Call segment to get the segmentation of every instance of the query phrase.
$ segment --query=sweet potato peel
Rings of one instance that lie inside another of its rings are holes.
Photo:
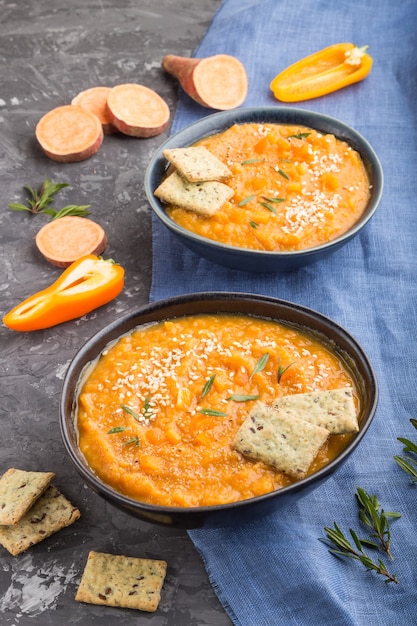
[[[45,154],[54,161],[63,162],[76,162],[84,160],[90,157],[98,151],[103,141],[103,131],[102,126],[97,116],[84,108],[73,105],[65,105],[52,109],[41,118],[36,127],[36,137]]]
[[[117,130],[112,123],[107,108],[107,97],[111,90],[111,87],[101,86],[95,86],[79,93],[72,99],[71,104],[85,108],[98,117],[102,125],[104,134],[111,134],[117,132]]]
[[[172,55],[166,55],[162,61],[162,66],[165,71],[176,78],[185,92],[196,102],[205,107],[221,110],[228,110],[240,106],[245,100],[248,89],[248,80],[245,68],[241,62],[234,56],[222,54],[202,58],[189,58]]]
[[[121,132],[129,136],[146,138],[161,134],[166,128],[169,122],[170,112],[168,105],[155,91],[143,85],[132,83],[118,85],[112,88],[107,98],[107,108],[113,125]]]
[[[75,216],[65,216],[48,223],[39,230],[36,236],[35,242],[38,249],[47,261],[56,267],[65,268],[82,256],[90,254],[101,255],[107,244],[107,237],[105,231],[98,223],[86,218]]]

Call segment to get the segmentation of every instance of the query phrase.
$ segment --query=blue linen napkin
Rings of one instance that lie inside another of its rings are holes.
[[[153,267],[152,300],[182,293],[209,290],[251,292],[283,298],[316,309],[340,323],[360,341],[373,363],[380,386],[380,401],[373,424],[358,449],[342,469],[323,486],[285,510],[251,523],[213,530],[193,530],[188,533],[201,554],[214,589],[233,622],[240,626],[301,625],[385,626],[417,624],[417,490],[392,458],[403,451],[397,437],[416,438],[409,420],[416,416],[417,324],[417,241],[417,49],[416,45],[417,3],[413,0],[296,0],[224,0],[194,56],[201,57],[219,53],[235,54],[244,64],[249,76],[249,92],[244,106],[280,106],[269,90],[270,81],[281,70],[298,59],[334,43],[347,42],[368,46],[375,63],[370,75],[360,83],[321,98],[293,105],[335,116],[362,133],[379,155],[385,174],[385,189],[381,205],[363,233],[328,259],[286,275],[254,274],[222,268],[205,261],[183,247],[155,218],[153,224]],[[358,485],[378,496],[384,510],[402,512],[402,518],[391,522],[393,562],[383,559],[400,580],[399,584],[385,584],[383,578],[351,559],[341,560],[331,555],[319,538],[325,536],[324,528],[337,521],[346,534],[350,527],[360,529],[355,492]],[[212,112],[194,103],[181,91],[172,133]]]

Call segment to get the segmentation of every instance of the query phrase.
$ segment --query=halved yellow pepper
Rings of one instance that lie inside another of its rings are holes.
[[[30,331],[44,329],[79,317],[111,301],[122,291],[124,284],[124,269],[111,260],[105,260],[95,255],[87,255],[79,259],[70,265],[51,286],[31,296],[15,307],[4,316],[3,323],[9,328],[16,331]]]
[[[293,64],[276,76],[271,82],[270,87],[276,98],[284,102],[294,102],[312,99],[322,96],[364,79],[370,72],[373,61],[371,56],[366,53],[368,46],[359,48],[351,43],[339,43],[328,47],[304,58]]]

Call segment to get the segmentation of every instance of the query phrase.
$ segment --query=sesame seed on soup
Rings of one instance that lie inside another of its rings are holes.
[[[205,138],[198,142],[228,166],[233,174],[223,182],[234,189],[234,195],[210,219],[192,211],[167,205],[167,214],[179,225],[203,237],[240,248],[270,251],[293,251],[311,248],[333,240],[346,232],[359,220],[367,205],[370,195],[370,184],[365,167],[357,151],[331,134],[324,134],[308,127],[295,125],[247,123],[234,125],[225,131]]]
[[[345,387],[353,387],[355,403],[359,409],[355,380],[345,363],[325,345],[297,328],[266,319],[230,314],[203,314],[182,317],[139,327],[107,348],[96,362],[89,365],[81,381],[76,418],[80,448],[91,468],[103,481],[118,491],[137,500],[157,505],[191,507],[223,504],[251,498],[291,484],[294,480],[262,463],[249,460],[230,447],[234,436],[257,400],[269,404],[279,396]],[[311,473],[326,465],[348,444],[352,435],[338,435],[329,437],[310,468]]]

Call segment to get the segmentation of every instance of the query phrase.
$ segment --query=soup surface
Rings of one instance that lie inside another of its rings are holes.
[[[257,496],[295,482],[260,462],[250,461],[231,448],[231,441],[257,399],[269,405],[278,396],[356,385],[349,371],[341,360],[316,340],[295,328],[267,320],[241,315],[220,314],[187,316],[140,327],[111,345],[85,373],[79,393],[77,422],[80,448],[90,466],[102,480],[120,492],[135,499],[153,504],[190,507],[228,503]],[[310,469],[310,473],[327,464],[347,445],[352,435],[338,435],[329,437]]]
[[[291,125],[247,123],[234,125],[224,132],[205,138],[199,142],[228,166],[233,175],[223,182],[234,189],[234,196],[213,216],[208,218],[191,211],[172,206],[167,206],[167,212],[174,221],[186,229],[204,237],[237,247],[270,251],[292,251],[315,247],[338,237],[351,228],[363,214],[370,196],[369,180],[360,155],[346,143],[329,134],[323,134],[307,127]]]

